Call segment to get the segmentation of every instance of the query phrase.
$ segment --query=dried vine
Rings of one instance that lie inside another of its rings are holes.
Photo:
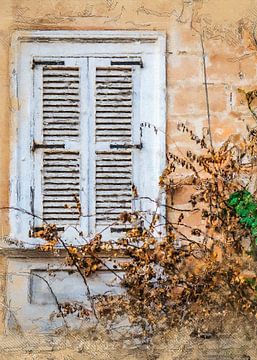
[[[256,264],[254,260],[256,254],[252,246],[256,237],[242,219],[242,213],[236,211],[232,201],[241,191],[245,192],[256,169],[257,133],[252,129],[248,129],[247,137],[232,135],[216,150],[205,137],[199,138],[183,123],[178,125],[178,130],[188,135],[191,141],[200,148],[200,153],[189,150],[183,155],[168,154],[168,164],[160,178],[160,185],[170,199],[185,187],[191,186],[191,195],[189,201],[180,210],[180,205],[171,202],[166,205],[156,203],[157,212],[152,215],[151,221],[145,219],[144,214],[137,212],[120,214],[120,223],[130,223],[132,228],[117,241],[103,241],[101,234],[96,234],[94,238],[86,241],[83,246],[69,246],[65,244],[54,225],[47,225],[38,235],[47,241],[41,248],[48,251],[61,244],[67,252],[67,264],[75,267],[87,285],[86,278],[100,269],[107,268],[116,276],[123,291],[122,295],[112,295],[92,296],[88,288],[87,294],[92,309],[87,309],[81,304],[63,303],[62,314],[79,313],[80,318],[94,316],[101,322],[112,324],[125,318],[132,333],[144,339],[158,331],[174,326],[191,325],[203,330],[213,317],[221,319],[232,313],[238,315],[244,314],[249,320],[255,320],[257,311]],[[201,218],[201,225],[195,228],[186,222],[189,214],[194,217],[197,213]],[[109,268],[105,259],[107,255],[118,258],[121,256],[127,259],[116,263],[115,267]],[[173,212],[171,217],[160,218],[158,211],[159,206],[165,206]],[[159,223],[164,220],[166,225],[166,234],[159,234]],[[182,180],[176,177],[176,173],[182,169],[186,175]],[[252,207],[250,216],[254,218],[253,223],[257,222],[257,217]],[[255,202],[253,193],[251,200]]]

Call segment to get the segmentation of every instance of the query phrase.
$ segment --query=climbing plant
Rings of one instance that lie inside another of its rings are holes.
[[[251,250],[256,259],[257,232],[257,202],[249,191],[241,190],[242,191],[237,191],[230,195],[228,202],[229,206],[234,209],[240,220],[239,219],[240,224],[244,224],[246,227],[250,229],[252,237]]]
[[[179,123],[178,130],[187,135],[193,146],[185,152],[179,151],[167,154],[167,165],[160,177],[160,188],[166,193],[167,203],[156,202],[156,211],[149,222],[141,212],[121,212],[118,223],[123,224],[130,224],[130,229],[118,240],[103,241],[102,234],[97,234],[78,247],[66,244],[55,225],[48,225],[36,235],[46,240],[41,250],[58,252],[59,244],[67,253],[66,264],[73,267],[82,276],[90,305],[67,302],[58,305],[57,315],[65,318],[67,314],[76,314],[81,318],[95,318],[97,322],[104,323],[109,329],[122,319],[126,319],[127,326],[133,335],[146,339],[158,331],[177,326],[185,325],[204,330],[217,320],[221,321],[231,314],[238,315],[244,314],[251,322],[257,318],[256,255],[257,223],[257,202],[255,195],[257,190],[254,185],[254,176],[256,171],[257,133],[255,128],[246,128],[246,136],[234,133],[220,146],[215,148],[210,140],[208,131],[200,138],[185,123]],[[119,295],[105,295],[93,296],[88,285],[88,277],[100,269],[107,269],[117,280],[122,291]],[[189,187],[190,195],[187,202],[181,205],[177,199]],[[160,216],[159,207],[166,207],[166,214]],[[165,224],[165,231],[160,231],[160,223]],[[198,221],[198,226],[191,225],[194,219]],[[134,196],[138,197],[136,189]],[[153,129],[157,134],[159,130]]]

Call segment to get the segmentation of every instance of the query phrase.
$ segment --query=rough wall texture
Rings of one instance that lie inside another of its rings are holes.
[[[9,95],[9,47],[11,36],[14,30],[47,29],[120,30],[163,30],[167,35],[167,141],[169,149],[177,147],[184,148],[188,146],[188,142],[176,129],[177,121],[186,121],[199,135],[206,124],[206,101],[203,81],[202,50],[199,33],[204,33],[204,45],[207,58],[207,75],[208,79],[212,130],[214,140],[217,144],[231,133],[240,132],[244,129],[246,122],[252,120],[237,91],[238,87],[247,88],[254,86],[256,71],[255,61],[256,52],[252,39],[252,33],[257,15],[257,1],[244,0],[235,7],[233,1],[212,0],[208,1],[194,0],[157,0],[153,1],[133,0],[106,0],[84,1],[80,0],[66,1],[53,1],[47,0],[35,2],[30,0],[14,1],[1,1],[0,48],[1,62],[0,66],[1,86],[0,107],[1,145],[0,158],[1,177],[0,208],[8,206],[9,161],[10,157],[9,151],[10,139],[9,135],[10,115],[12,110]],[[1,235],[8,234],[8,212],[5,208],[1,212]]]
[[[12,107],[9,97],[9,48],[11,36],[14,30],[50,29],[117,30],[160,30],[167,33],[167,138],[168,150],[179,151],[195,146],[176,130],[178,121],[187,122],[199,136],[207,125],[206,108],[206,101],[203,72],[203,55],[199,33],[203,34],[206,57],[211,119],[211,126],[214,142],[218,144],[232,133],[243,133],[246,124],[252,124],[253,121],[237,89],[242,88],[247,89],[256,87],[256,58],[257,54],[252,34],[254,30],[257,17],[257,0],[245,0],[237,2],[233,0],[96,0],[89,1],[82,0],[1,0],[0,25],[0,130],[0,209],[0,236],[8,235],[8,211],[3,207],[8,207],[8,189],[9,175],[10,144],[9,129]],[[0,303],[4,303],[5,267],[5,260],[0,258],[0,285],[1,293]],[[177,202],[186,202],[188,193],[178,194]],[[196,225],[201,219],[188,219]],[[3,321],[0,324],[1,331]]]

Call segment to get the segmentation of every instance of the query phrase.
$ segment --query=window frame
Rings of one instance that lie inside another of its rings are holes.
[[[109,58],[113,53],[113,49],[119,49],[119,53],[125,56],[139,56],[142,52],[141,47],[147,52],[148,44],[155,52],[158,76],[159,87],[157,100],[158,106],[158,116],[155,124],[156,128],[160,130],[158,134],[158,158],[156,164],[158,164],[155,170],[155,177],[159,177],[166,164],[166,53],[166,37],[164,33],[151,31],[79,31],[73,30],[53,31],[21,31],[15,32],[12,39],[10,68],[11,78],[11,107],[12,111],[11,124],[11,147],[10,176],[10,238],[16,240],[23,241],[26,247],[35,244],[35,239],[29,237],[20,227],[19,222],[23,222],[23,220],[32,216],[27,213],[26,202],[19,198],[21,181],[32,183],[33,175],[32,173],[24,179],[20,179],[20,154],[22,147],[21,141],[26,142],[20,139],[21,135],[17,135],[17,131],[19,127],[19,123],[24,118],[24,114],[20,110],[20,103],[25,100],[27,111],[31,111],[33,105],[29,96],[29,89],[25,90],[24,94],[19,93],[20,87],[25,86],[19,83],[19,76],[25,56],[30,56],[31,68],[33,65],[30,51],[26,54],[26,47],[29,48],[30,44],[38,51],[34,57],[40,57],[40,52],[36,45],[37,43],[44,43],[46,47],[56,46],[56,42],[62,42],[67,44],[76,44],[76,56],[80,56],[87,47],[87,53],[83,56],[96,56],[98,50]],[[161,193],[161,202],[162,206],[160,210],[165,216],[165,195]],[[33,83],[31,71],[27,78]],[[30,126],[31,119],[27,122],[26,126]],[[26,152],[22,157],[26,156]],[[25,206],[21,206],[24,202]]]

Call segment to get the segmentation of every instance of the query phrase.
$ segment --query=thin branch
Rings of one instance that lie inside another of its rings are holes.
[[[206,61],[206,56],[204,46],[203,37],[201,33],[200,35],[202,51],[203,66],[204,76],[205,95],[206,101],[206,106],[207,114],[208,126],[210,142],[211,147],[213,150],[213,144],[211,130],[210,110],[209,99],[208,89],[207,80]]]
[[[70,252],[68,247],[63,240],[59,237],[59,240],[68,254],[71,259],[73,264],[76,268],[78,272],[82,278],[87,290],[87,295],[91,305],[92,310],[97,321],[99,321],[95,308],[94,300],[92,296],[91,297],[91,292],[85,276],[84,275],[75,258],[71,252]]]
[[[159,204],[157,200],[152,199],[149,197],[143,196],[145,197],[136,197],[134,198],[135,200],[140,199],[140,200],[143,199],[143,200],[145,199],[155,203],[158,204],[159,207],[164,207],[168,209],[171,209],[175,211],[182,212],[191,212],[200,211],[200,209],[199,208],[189,209],[183,209],[177,208],[173,206],[165,204]]]
[[[68,327],[68,325],[63,312],[61,304],[60,304],[56,295],[48,281],[42,276],[39,275],[32,272],[29,274],[39,278],[45,282],[49,290],[55,301],[57,307],[66,327],[67,329]]]

